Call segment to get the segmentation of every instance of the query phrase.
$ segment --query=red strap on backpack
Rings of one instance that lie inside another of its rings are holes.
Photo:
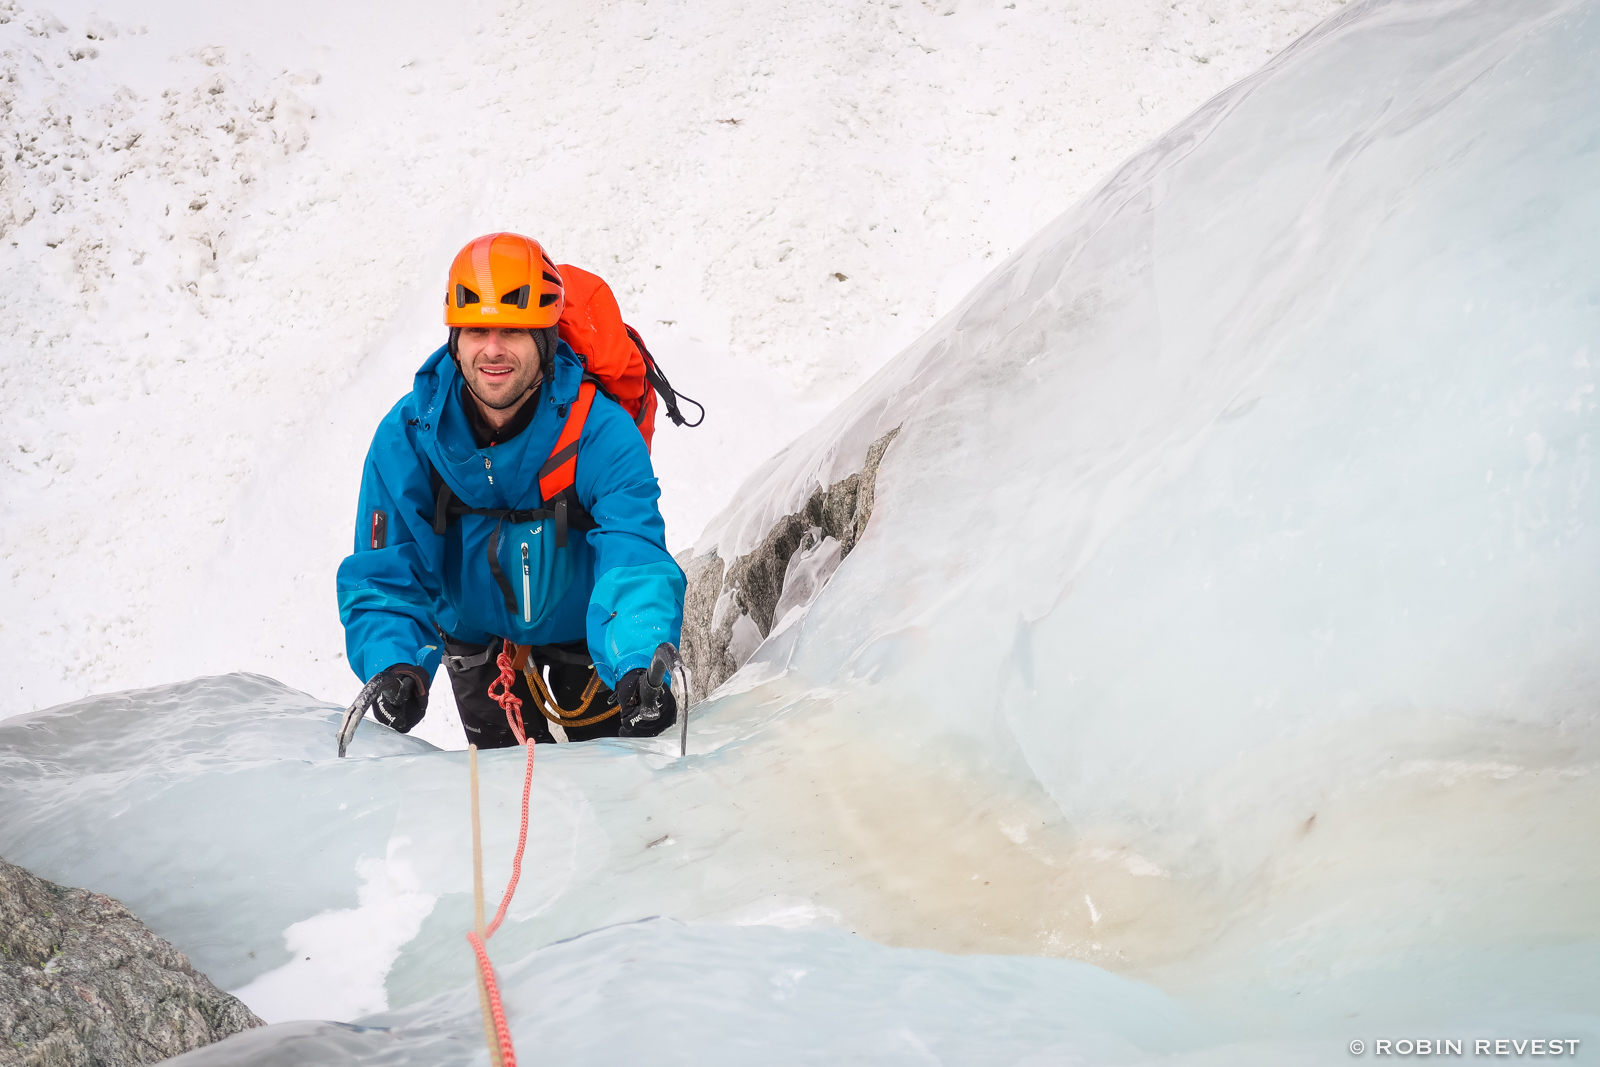
[[[585,422],[593,404],[597,389],[593,382],[586,380],[580,384],[578,396],[574,402],[551,455],[539,473],[540,492],[546,504],[552,502],[562,493],[574,485],[577,453]]]

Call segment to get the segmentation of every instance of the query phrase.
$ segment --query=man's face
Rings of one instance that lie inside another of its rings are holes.
[[[468,327],[461,330],[457,348],[460,367],[469,389],[483,403],[491,409],[502,410],[515,406],[538,382],[541,374],[537,345],[531,332],[526,329]]]

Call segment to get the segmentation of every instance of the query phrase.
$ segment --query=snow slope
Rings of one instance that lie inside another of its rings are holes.
[[[1600,722],[1594,637],[1600,582],[1600,495],[1590,477],[1596,308],[1592,262],[1600,0],[1396,0],[1354,8],[1172,129],[1009,258],[958,307],[753,478],[706,539],[730,552],[767,516],[848,466],[887,425],[901,428],[879,470],[873,524],[805,613],[694,717],[687,759],[667,740],[548,746],[538,753],[525,880],[493,945],[520,1044],[571,1062],[1350,1063],[1353,1040],[1476,1039],[1600,1042]],[[0,722],[0,851],[52,878],[112,891],[270,1019],[360,1015],[360,1026],[289,1025],[216,1046],[190,1062],[483,1062],[464,934],[471,914],[464,757],[366,723],[349,760],[329,757],[338,710],[262,677],[234,675],[100,697]],[[484,754],[489,884],[505,878],[515,837],[522,752]]]
[[[471,235],[501,227],[536,233],[561,257],[602,272],[680,385],[713,412],[700,431],[662,431],[656,447],[672,544],[687,546],[750,470],[953,305],[979,277],[1143,143],[1338,7],[1338,0],[1276,0],[741,4],[664,2],[557,5],[374,3],[241,5],[3,0],[0,12],[0,362],[0,636],[14,652],[0,716],[104,690],[244,667],[340,701],[354,695],[332,602],[332,571],[350,543],[351,504],[369,432],[440,337],[436,290],[450,254]],[[423,734],[457,744],[439,708]]]

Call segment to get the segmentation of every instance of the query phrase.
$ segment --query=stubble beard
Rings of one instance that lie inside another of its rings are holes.
[[[495,402],[485,397],[475,388],[472,376],[463,375],[468,389],[479,402],[491,410],[502,411],[514,408],[524,401],[537,387],[542,380],[542,371],[536,369],[533,377],[527,386],[503,402]]]

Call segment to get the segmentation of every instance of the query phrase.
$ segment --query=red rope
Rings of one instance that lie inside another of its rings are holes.
[[[528,750],[522,798],[519,838],[510,879],[496,914],[481,940],[475,931],[467,934],[488,996],[500,1051],[501,1067],[515,1067],[515,1054],[494,970],[488,956],[485,941],[495,933],[504,920],[520,879],[528,832],[532,776],[536,746],[526,736],[521,717],[522,701],[511,691],[515,681],[510,642],[506,642],[496,661],[501,675],[489,686],[488,695],[502,706],[517,742]]]
[[[502,1001],[485,945],[475,932],[469,932],[467,936],[477,959],[477,963],[486,987],[496,1034],[500,1047],[501,1067],[515,1067],[516,1060]]]
[[[492,936],[503,922],[519,881],[528,833],[531,781],[534,763],[535,744],[530,741],[525,744],[527,759],[522,800],[520,833],[510,880],[493,921],[486,927],[485,938]]]

